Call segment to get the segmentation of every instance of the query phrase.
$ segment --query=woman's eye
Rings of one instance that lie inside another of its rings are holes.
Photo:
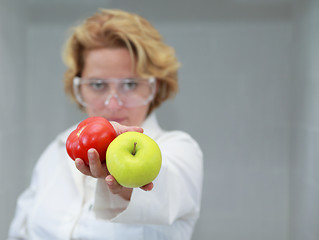
[[[138,85],[137,82],[133,81],[129,81],[131,82],[125,82],[123,85],[123,89],[126,90],[134,90],[137,86]]]
[[[95,90],[102,90],[106,88],[106,86],[107,88],[106,83],[100,82],[92,82],[89,84],[92,89]]]

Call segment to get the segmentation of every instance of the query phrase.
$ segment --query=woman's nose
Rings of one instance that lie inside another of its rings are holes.
[[[116,94],[111,94],[113,95],[110,95],[107,99],[104,104],[110,109],[112,110],[116,110],[122,107],[123,105],[122,101],[120,99]]]

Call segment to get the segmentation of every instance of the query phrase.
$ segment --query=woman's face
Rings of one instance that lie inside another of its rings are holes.
[[[81,78],[94,79],[119,79],[137,77],[136,72],[133,70],[132,65],[131,57],[128,50],[124,48],[117,48],[115,49],[107,48],[97,49],[89,51],[86,55],[85,62]],[[115,121],[121,124],[129,126],[140,126],[143,122],[147,115],[149,104],[142,106],[128,108],[120,105],[117,99],[113,95],[108,103],[108,104],[101,108],[95,108],[91,106],[86,106],[86,111],[89,116],[101,116],[111,121]]]

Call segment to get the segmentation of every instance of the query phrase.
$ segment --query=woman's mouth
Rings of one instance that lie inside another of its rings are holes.
[[[108,118],[109,121],[113,121],[118,123],[121,124],[127,119],[123,117],[111,117],[113,118]]]

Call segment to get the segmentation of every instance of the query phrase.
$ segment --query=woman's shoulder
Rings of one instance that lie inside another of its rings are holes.
[[[201,149],[197,141],[192,136],[192,135],[187,132],[180,130],[172,130],[170,131],[162,131],[160,135],[158,136],[156,140],[158,144],[164,146],[184,148],[184,149],[188,148],[192,148],[192,149],[201,151]]]
[[[65,145],[66,142],[68,137],[69,136],[71,132],[75,130],[77,126],[77,124],[75,124],[67,128],[61,132],[57,135],[55,141],[60,144]]]
[[[168,142],[166,141],[172,142],[176,141],[177,142],[181,142],[197,144],[197,142],[190,134],[185,131],[179,130],[166,130],[162,128],[159,124],[157,120],[157,117],[155,113],[152,113],[147,119],[144,123],[142,127],[144,128],[146,136],[147,135],[148,135],[158,142]]]
[[[195,139],[188,133],[184,131],[180,130],[162,130],[161,134],[159,135],[159,139],[164,140],[186,140],[195,141]]]
[[[66,142],[67,139],[70,133],[74,130],[76,125],[74,125],[64,130],[57,134],[55,138],[50,142],[42,152],[42,153],[40,156],[40,162],[47,162],[48,160],[46,159],[50,159],[49,161],[53,161],[51,159],[60,159],[61,152],[62,150],[62,153],[66,152],[65,146]]]

